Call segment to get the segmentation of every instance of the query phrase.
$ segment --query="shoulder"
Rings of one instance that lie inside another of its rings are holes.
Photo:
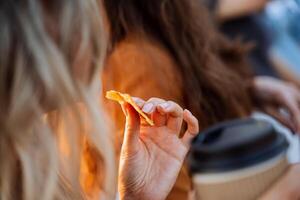
[[[174,71],[176,69],[175,65],[176,65],[171,55],[165,48],[156,41],[145,38],[138,38],[128,37],[117,45],[109,56],[107,62],[107,67],[114,68],[122,68],[122,70],[129,70],[134,69],[150,71],[159,70],[159,71],[164,70]],[[126,69],[123,68],[126,66]]]
[[[144,98],[148,98],[148,96],[154,96],[168,98],[172,98],[175,93],[177,97],[181,91],[181,77],[175,61],[169,52],[157,42],[149,39],[127,38],[116,46],[113,52],[109,56],[106,63],[104,72],[105,77],[103,77],[106,82],[104,85],[111,83],[109,89],[115,89],[124,92],[128,92],[134,95],[138,95]],[[141,91],[147,90],[149,91],[146,93]]]

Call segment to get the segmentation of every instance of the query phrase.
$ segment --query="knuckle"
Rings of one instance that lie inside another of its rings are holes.
[[[168,103],[179,110],[183,112],[183,111],[182,107],[178,105],[178,104],[173,101],[167,101]]]
[[[169,100],[166,102],[172,105],[176,104],[175,103],[175,102]]]

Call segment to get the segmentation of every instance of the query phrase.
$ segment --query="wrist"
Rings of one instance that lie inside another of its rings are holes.
[[[122,187],[120,183],[119,185],[119,194],[120,200],[135,200],[146,199],[144,198],[143,198],[141,194],[137,190],[133,189],[135,186],[129,187],[131,188],[127,187]]]

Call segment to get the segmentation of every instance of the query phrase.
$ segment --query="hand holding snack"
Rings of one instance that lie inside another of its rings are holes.
[[[123,144],[121,152],[119,175],[119,190],[121,199],[165,199],[172,188],[175,182],[189,148],[190,141],[199,131],[197,119],[187,110],[183,110],[179,105],[171,101],[167,101],[156,98],[152,98],[146,102],[138,98],[130,98],[132,102],[122,99],[117,100],[120,102],[126,117],[126,125]],[[183,120],[187,122],[187,129],[181,139],[178,136],[181,130]],[[139,117],[142,111],[147,117],[153,121],[153,124],[148,120],[143,116]],[[148,123],[144,123],[145,119]]]

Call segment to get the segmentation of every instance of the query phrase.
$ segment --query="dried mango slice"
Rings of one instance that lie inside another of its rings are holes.
[[[149,125],[154,126],[154,122],[145,114],[133,100],[131,96],[128,94],[122,93],[112,90],[107,92],[106,93],[106,98],[112,100],[116,101],[120,103],[125,102],[129,103],[146,121]]]

